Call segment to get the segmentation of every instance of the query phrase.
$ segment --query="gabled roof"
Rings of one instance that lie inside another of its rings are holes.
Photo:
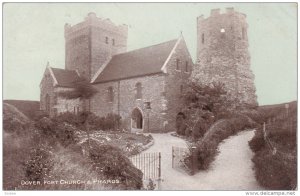
[[[124,53],[113,56],[111,60],[106,64],[104,69],[98,74],[92,82],[95,83],[99,83],[135,77],[155,74],[158,73],[163,73],[162,68],[169,57],[178,40],[179,39],[174,39],[174,40],[151,46]]]
[[[68,70],[56,68],[49,67],[51,75],[54,77],[54,80],[57,86],[64,87],[74,87],[74,82],[78,81],[80,78],[77,72],[78,71],[72,70]]]

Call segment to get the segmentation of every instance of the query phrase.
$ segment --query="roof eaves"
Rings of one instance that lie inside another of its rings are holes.
[[[112,57],[109,57],[104,63],[98,70],[93,77],[91,81],[91,83],[94,83],[95,81],[106,67],[109,63],[111,61]]]
[[[163,73],[167,73],[167,71],[166,67],[171,58],[175,52],[176,49],[180,42],[183,37],[182,38],[182,34],[181,34],[173,48],[170,53],[168,57],[164,63],[161,69],[161,70]]]
[[[52,77],[54,82],[53,86],[57,86],[58,84],[58,82],[53,72],[52,68],[48,65],[47,66],[48,70],[49,69],[50,74]]]
[[[159,71],[161,72],[157,72],[145,74],[141,75],[133,76],[126,77],[114,79],[110,79],[106,80],[93,83],[93,84],[104,83],[116,81],[126,80],[129,79],[141,77],[154,75],[158,74],[162,74],[164,72]]]

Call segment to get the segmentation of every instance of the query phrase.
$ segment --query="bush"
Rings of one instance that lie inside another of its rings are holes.
[[[218,152],[218,147],[219,143],[230,136],[235,134],[240,131],[244,130],[248,128],[253,128],[254,124],[252,120],[242,115],[240,116],[236,116],[230,119],[224,119],[220,120],[213,124],[205,134],[202,139],[199,140],[196,144],[197,150],[196,150],[198,161],[198,169],[203,170],[204,170],[208,169],[210,164],[215,158]]]
[[[47,176],[49,176],[49,172],[50,172],[53,166],[53,162],[52,158],[51,147],[42,145],[37,148],[33,148],[30,153],[30,159],[25,163],[26,171],[26,176],[28,180],[33,181],[42,181]]]
[[[4,132],[3,135],[3,190],[15,190],[19,187],[21,180],[26,180],[25,173],[25,167],[24,163],[27,161],[30,156],[30,149],[36,146],[36,141],[32,138],[31,131],[26,135],[21,136],[15,133],[8,133]]]
[[[93,163],[93,167],[99,175],[104,175],[106,180],[110,179],[113,180],[119,180],[122,186],[118,187],[120,189],[133,189],[131,190],[141,189],[143,186],[142,179],[143,173],[139,170],[133,166],[133,165],[130,161],[124,154],[121,150],[116,147],[109,145],[100,145],[91,143],[91,147],[89,154],[89,156]]]
[[[264,149],[255,154],[252,160],[255,165],[255,170],[256,178],[261,185],[265,187],[270,189],[281,190],[290,190],[295,188],[297,179],[296,175],[297,173],[296,169],[297,167],[296,158],[289,158],[280,153],[276,153],[274,156],[268,149]]]
[[[78,114],[70,113],[71,112],[67,112],[61,114],[56,117],[53,118],[53,122],[54,121],[58,123],[62,123],[65,122],[75,126],[81,130],[85,130],[86,129],[85,124],[87,119],[90,129],[107,131],[108,130],[117,130],[119,124],[120,126],[121,121],[121,117],[119,115],[115,114],[108,114],[107,116],[103,117],[96,116],[94,113],[86,112],[82,112]]]
[[[71,145],[66,148],[62,148],[60,147],[56,149],[55,154],[53,154],[53,166],[49,174],[45,179],[49,181],[53,180],[53,181],[62,179],[70,181],[75,180],[79,180],[82,182],[92,181],[103,178],[103,176],[99,176],[93,169],[91,160],[86,157],[84,157],[78,149],[78,145]],[[100,190],[111,189],[109,184],[89,183],[81,183],[79,184],[67,184],[47,185],[43,186],[43,190]]]
[[[289,190],[297,188],[297,115],[296,106],[290,108],[289,116],[286,115],[286,110],[283,104],[278,106],[271,106],[261,109],[262,119],[266,120],[271,117],[276,119],[276,120],[266,125],[267,138],[271,141],[272,146],[276,148],[276,153],[273,153],[269,146],[265,144],[263,136],[262,127],[257,130],[254,137],[249,143],[250,147],[255,154],[252,160],[254,163],[254,167],[257,181],[266,188],[280,190]]]
[[[264,148],[265,146],[265,142],[263,136],[263,134],[261,130],[256,130],[255,132],[255,136],[248,142],[250,147],[253,152],[257,152]]]

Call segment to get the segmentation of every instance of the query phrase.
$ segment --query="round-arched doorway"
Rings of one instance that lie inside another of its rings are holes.
[[[142,131],[143,129],[143,116],[141,111],[139,110],[141,109],[136,108],[132,111],[131,120],[131,127],[133,131]]]

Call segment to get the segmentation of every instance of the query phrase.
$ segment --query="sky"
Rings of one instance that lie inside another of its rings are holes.
[[[52,67],[64,68],[65,59],[64,24],[68,23],[73,25],[83,21],[89,12],[95,12],[99,18],[108,18],[116,24],[125,24],[129,25],[128,36],[128,51],[152,45],[177,38],[182,32],[190,52],[195,63],[197,45],[196,18],[202,14],[208,18],[211,9],[220,8],[224,12],[226,7],[234,7],[234,10],[247,14],[249,47],[251,58],[251,68],[255,76],[255,82],[259,105],[274,104],[292,101],[297,99],[297,3],[292,3],[5,3],[3,10],[3,99],[39,100],[40,94],[39,85],[48,61]]]

